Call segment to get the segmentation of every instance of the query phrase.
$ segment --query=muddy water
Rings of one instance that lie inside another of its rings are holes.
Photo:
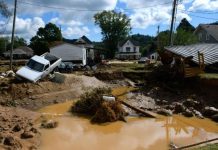
[[[54,120],[58,120],[59,124],[58,128],[47,130],[49,129],[41,129],[42,136],[40,149],[45,150],[49,150],[53,149],[57,150],[61,149],[66,150],[73,150],[71,149],[80,150],[142,150],[146,149],[157,150],[163,150],[168,149],[169,142],[172,142],[178,146],[182,146],[193,143],[202,141],[213,138],[218,137],[218,125],[210,120],[206,119],[201,120],[196,118],[185,118],[180,116],[166,117],[159,117],[158,119],[142,118],[135,118],[131,117],[127,118],[127,123],[121,122],[110,123],[101,125],[96,125],[90,124],[89,119],[71,115],[68,111],[73,102],[72,101],[61,104],[58,104],[46,107],[40,110],[39,111],[45,115],[52,116]]]

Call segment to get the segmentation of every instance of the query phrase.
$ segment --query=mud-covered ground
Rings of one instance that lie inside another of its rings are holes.
[[[35,149],[39,146],[40,142],[40,134],[37,127],[35,125],[35,121],[39,118],[39,114],[34,112],[19,108],[9,107],[4,107],[0,106],[0,148],[16,150],[21,149]]]
[[[142,71],[142,67],[132,63],[130,67],[126,64],[123,68],[119,65],[111,66],[101,66],[98,70],[89,72],[80,72],[80,75],[72,74],[66,74],[65,79],[63,83],[58,83],[47,80],[41,81],[36,84],[24,81],[20,82],[11,78],[0,79],[0,135],[0,147],[16,149],[35,149],[39,143],[39,138],[38,128],[34,127],[35,119],[40,116],[32,111],[33,111],[51,104],[63,102],[77,98],[86,90],[92,88],[102,86],[107,86],[112,88],[121,87],[134,87],[138,89],[137,91],[128,93],[124,99],[130,104],[140,109],[153,111],[163,115],[181,114],[187,116],[208,117],[217,121],[218,115],[218,100],[217,87],[201,85],[196,79],[186,80],[178,80],[169,78],[167,75],[160,73],[158,75],[150,74],[151,70]],[[27,136],[31,136],[31,138],[21,138],[24,131]],[[161,79],[164,75],[165,79]],[[211,117],[215,115],[215,119]],[[29,111],[20,108],[28,109]]]

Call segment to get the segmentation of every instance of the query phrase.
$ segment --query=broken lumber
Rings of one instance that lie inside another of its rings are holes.
[[[137,112],[142,114],[147,117],[156,118],[156,115],[153,113],[149,111],[145,111],[137,108],[133,106],[132,106],[129,104],[121,100],[118,101],[120,102],[124,105],[132,109]]]

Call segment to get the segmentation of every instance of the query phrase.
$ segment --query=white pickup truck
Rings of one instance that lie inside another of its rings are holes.
[[[40,56],[35,55],[27,62],[26,66],[23,67],[16,72],[16,76],[17,75],[19,79],[19,77],[27,79],[33,82],[37,82],[39,79],[43,78],[50,73],[56,68],[59,66],[62,60],[61,58],[57,58],[57,57],[48,53],[46,53]]]

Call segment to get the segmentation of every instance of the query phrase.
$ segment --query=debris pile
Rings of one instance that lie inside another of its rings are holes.
[[[104,95],[111,95],[111,90],[110,88],[106,88],[102,87],[100,88],[95,88],[89,91],[88,91],[81,95],[80,100],[75,103],[72,107],[71,111],[74,113],[78,113],[86,115],[91,116],[91,122],[94,123],[98,123],[113,122],[119,120],[124,120],[124,115],[125,117],[126,113],[119,102],[115,101],[105,101],[103,98]]]

